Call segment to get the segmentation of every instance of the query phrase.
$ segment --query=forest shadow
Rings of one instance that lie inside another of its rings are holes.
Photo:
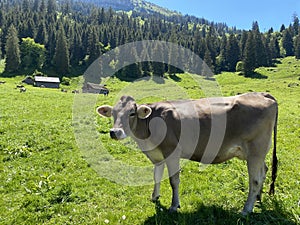
[[[267,76],[257,72],[254,72],[248,75],[245,75],[246,78],[257,79],[266,79],[269,77]]]
[[[261,207],[262,212],[258,213],[253,213],[247,216],[243,216],[237,211],[230,210],[226,210],[218,206],[206,206],[201,203],[196,211],[186,212],[181,212],[180,210],[176,213],[169,213],[167,208],[158,201],[155,204],[156,214],[149,218],[142,224],[145,225],[161,224],[165,225],[186,224],[202,224],[212,225],[210,224],[219,225],[228,225],[245,224],[249,225],[264,224],[279,224],[294,225],[298,224],[290,220],[293,216],[286,212],[283,212],[281,208],[275,206],[277,205],[275,202],[274,210],[268,210]]]
[[[119,73],[115,73],[117,74],[113,74],[115,75],[111,77],[115,77],[117,78],[121,81],[130,82],[134,82],[139,80],[143,80],[148,81],[151,79],[151,76],[147,75],[140,77],[136,77],[132,76],[134,77],[120,75]]]
[[[75,78],[83,75],[86,70],[86,67],[79,67],[71,68],[69,72],[70,73],[68,73],[64,75],[60,75],[56,72],[54,67],[48,67],[50,68],[36,69],[34,68],[20,69],[16,71],[12,72],[4,71],[0,73],[0,77],[9,78],[11,78],[19,76],[37,76],[35,75],[41,76],[56,77],[63,78],[61,77]]]

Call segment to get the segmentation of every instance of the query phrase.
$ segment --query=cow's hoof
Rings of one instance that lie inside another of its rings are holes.
[[[180,208],[180,205],[176,206],[178,207],[174,206],[176,207],[172,206],[170,207],[168,211],[170,212],[168,213],[176,213],[178,208]]]
[[[243,210],[243,212],[242,210],[240,214],[243,216],[246,216],[252,213],[250,212],[252,211]]]
[[[159,196],[153,197],[151,199],[152,202],[155,203],[159,201],[160,195]]]

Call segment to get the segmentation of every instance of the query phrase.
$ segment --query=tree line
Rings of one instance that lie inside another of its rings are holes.
[[[224,24],[218,24],[190,16],[175,16],[151,15],[135,12],[128,13],[124,12],[116,12],[111,9],[105,9],[90,3],[67,0],[15,0],[7,1],[3,0],[0,4],[0,58],[5,59],[5,71],[2,75],[9,76],[22,72],[29,74],[36,70],[52,72],[58,76],[69,76],[88,67],[93,61],[106,52],[120,45],[135,41],[148,40],[158,40],[172,42],[189,49],[201,57],[215,74],[224,71],[239,71],[246,76],[252,76],[255,68],[262,66],[272,66],[276,58],[288,56],[294,56],[300,60],[300,28],[298,16],[294,14],[288,27],[282,25],[279,31],[274,31],[272,27],[266,32],[261,32],[257,22],[253,22],[252,29],[247,31],[228,27]],[[165,72],[173,73],[179,70],[167,65],[154,62],[147,62],[133,64],[119,71],[118,76],[136,78],[151,75],[163,76]],[[178,55],[178,60],[183,56]]]

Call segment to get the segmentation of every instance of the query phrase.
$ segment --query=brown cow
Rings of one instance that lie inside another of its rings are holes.
[[[230,97],[208,98],[192,100],[168,101],[142,105],[137,105],[132,97],[124,95],[114,107],[105,105],[97,108],[97,113],[106,117],[114,116],[114,126],[110,131],[111,138],[118,140],[131,136],[154,165],[154,189],[151,200],[155,201],[159,198],[160,186],[165,163],[167,165],[172,192],[172,203],[169,209],[170,212],[176,211],[180,206],[178,192],[179,184],[180,158],[185,158],[199,162],[212,164],[221,163],[234,157],[247,161],[249,180],[249,192],[247,200],[242,211],[243,216],[252,212],[256,200],[260,200],[263,185],[267,170],[265,159],[271,145],[272,133],[274,129],[274,140],[272,178],[272,182],[269,193],[273,195],[277,169],[276,141],[278,106],[274,97],[266,93],[250,93]]]

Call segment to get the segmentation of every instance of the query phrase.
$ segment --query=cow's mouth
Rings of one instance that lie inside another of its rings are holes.
[[[119,128],[114,128],[110,130],[110,137],[113,139],[117,140],[121,140],[127,137],[127,135],[125,133],[123,129]]]

